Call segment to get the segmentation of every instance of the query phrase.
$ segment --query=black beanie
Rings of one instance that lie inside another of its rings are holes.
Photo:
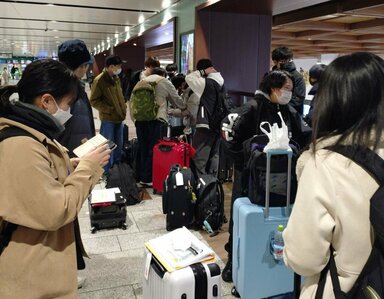
[[[70,40],[66,41],[59,45],[58,52],[58,57],[60,61],[66,65],[72,70],[74,70],[81,65],[88,62],[92,63],[91,56],[84,42],[81,40],[75,39],[77,40]]]
[[[201,59],[197,62],[196,67],[197,70],[204,70],[210,67],[213,67],[212,61],[209,59],[204,58],[206,59]]]

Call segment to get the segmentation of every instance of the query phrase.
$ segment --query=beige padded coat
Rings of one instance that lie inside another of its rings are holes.
[[[297,167],[297,173],[299,182],[296,200],[287,227],[283,233],[285,244],[284,255],[285,263],[296,272],[305,277],[300,298],[314,298],[321,270],[325,267],[329,259],[331,243],[335,251],[335,260],[338,271],[340,284],[343,291],[349,291],[360,273],[371,251],[373,239],[369,217],[370,198],[379,186],[368,173],[355,163],[341,155],[321,148],[334,143],[336,137],[318,143],[316,154],[309,150],[303,153],[299,159]],[[323,298],[330,299],[334,298],[330,276],[328,272]],[[377,153],[382,157],[384,156],[383,143]]]
[[[101,175],[103,170],[100,166],[89,160],[82,159],[74,171],[64,147],[48,138],[43,134],[22,124],[0,117],[0,129],[12,125],[22,128],[34,135],[40,141],[24,136],[13,137],[0,142],[0,227],[4,220],[18,225],[7,248],[3,252],[0,257],[0,298],[15,299],[26,298],[30,299],[39,298],[77,298],[77,271],[74,222],[85,200]]]

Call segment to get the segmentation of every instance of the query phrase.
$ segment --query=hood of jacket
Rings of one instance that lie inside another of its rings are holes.
[[[223,86],[224,82],[224,78],[222,76],[220,72],[213,72],[215,73],[211,73],[206,77],[214,80],[221,86]]]

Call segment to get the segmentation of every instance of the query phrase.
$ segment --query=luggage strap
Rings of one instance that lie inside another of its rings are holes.
[[[8,245],[11,239],[13,232],[17,229],[18,225],[10,222],[4,221],[5,224],[0,234],[0,255],[1,255],[3,251]],[[33,138],[38,141],[39,141],[35,136],[25,130],[18,127],[12,126],[0,130],[0,142],[8,138],[12,137],[21,136],[25,136]]]

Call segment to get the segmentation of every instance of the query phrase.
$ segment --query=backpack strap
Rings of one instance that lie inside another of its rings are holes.
[[[356,145],[335,145],[324,148],[336,152],[355,162],[371,175],[375,179],[379,185],[384,185],[384,161],[382,158],[369,148]]]
[[[8,245],[11,239],[13,232],[17,229],[18,225],[13,223],[4,221],[5,223],[3,230],[0,233],[0,256],[3,251]],[[0,130],[0,142],[8,138],[19,136],[27,136],[39,141],[35,136],[25,130],[18,127],[12,126]]]
[[[325,148],[325,149],[336,152],[355,162],[373,177],[380,186],[384,185],[384,160],[372,150],[368,148],[357,145],[334,145]],[[332,246],[330,248],[330,258],[328,263],[322,271],[320,277],[316,294],[314,299],[322,299],[324,290],[327,272],[330,271],[331,280],[335,294],[342,294],[338,277],[337,268],[333,254],[334,250]]]

